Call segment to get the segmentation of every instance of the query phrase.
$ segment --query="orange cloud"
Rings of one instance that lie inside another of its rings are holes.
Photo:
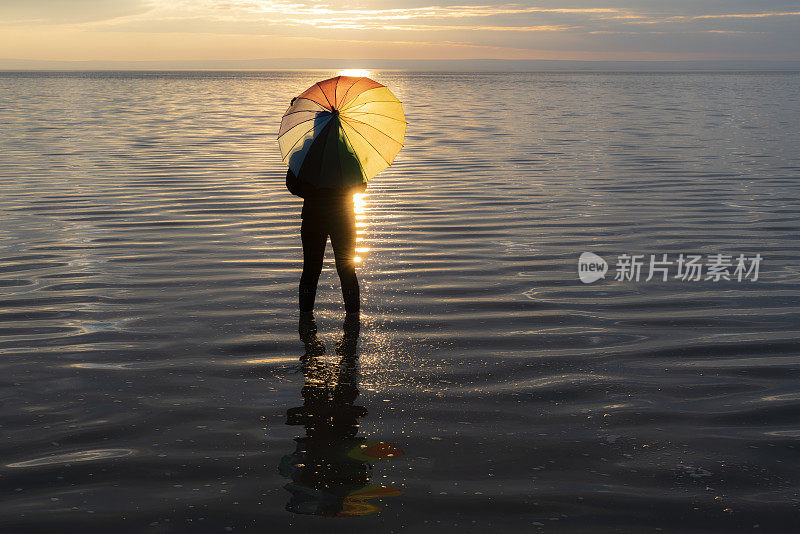
[[[800,12],[769,12],[765,13],[735,14],[698,15],[696,16],[691,16],[669,17],[672,19],[697,20],[704,19],[715,19],[738,18],[765,18],[769,17],[792,16],[800,15]]]

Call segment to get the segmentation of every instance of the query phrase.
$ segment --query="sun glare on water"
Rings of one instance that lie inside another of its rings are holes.
[[[365,220],[365,199],[366,195],[362,193],[356,193],[353,197],[356,220],[356,243],[363,242],[364,238],[363,235],[365,232],[364,228],[368,225]],[[369,251],[369,247],[356,247],[356,253],[364,253]],[[353,258],[355,263],[360,263],[363,261],[363,257],[358,255]]]
[[[363,77],[371,77],[371,72],[367,70],[363,69],[343,69],[345,70],[339,71],[338,75],[342,76]]]
[[[365,203],[366,205],[365,197],[366,195],[362,193],[355,193],[353,196],[355,213],[358,215],[362,215],[365,211]]]

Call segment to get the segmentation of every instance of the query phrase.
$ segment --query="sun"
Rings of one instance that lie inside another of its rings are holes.
[[[371,72],[367,70],[363,69],[346,69],[339,71],[338,75],[342,76],[361,77],[367,77],[371,76]]]

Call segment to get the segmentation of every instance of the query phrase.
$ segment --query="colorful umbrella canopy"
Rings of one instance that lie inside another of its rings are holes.
[[[318,187],[345,188],[366,182],[390,165],[403,146],[406,124],[401,102],[383,85],[365,77],[338,76],[317,83],[295,98],[283,117],[278,135],[278,140],[283,159],[298,179]]]

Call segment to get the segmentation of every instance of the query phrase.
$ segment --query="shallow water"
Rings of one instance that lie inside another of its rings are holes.
[[[329,73],[0,73],[0,425],[0,526],[3,532],[140,532],[313,531],[348,532],[485,532],[488,526],[510,532],[788,532],[800,519],[800,342],[798,219],[800,212],[800,73],[656,74],[446,74],[374,73],[406,104],[407,143],[394,165],[371,182],[364,200],[359,247],[363,310],[359,339],[347,328],[330,248],[320,287],[316,325],[325,355],[307,330],[298,335],[296,289],[300,266],[299,202],[286,191],[275,135],[289,99]],[[762,255],[757,281],[615,280],[613,263],[623,254]],[[592,250],[613,264],[605,279],[590,285],[578,281],[577,256]],[[312,511],[358,517],[314,517]]]

